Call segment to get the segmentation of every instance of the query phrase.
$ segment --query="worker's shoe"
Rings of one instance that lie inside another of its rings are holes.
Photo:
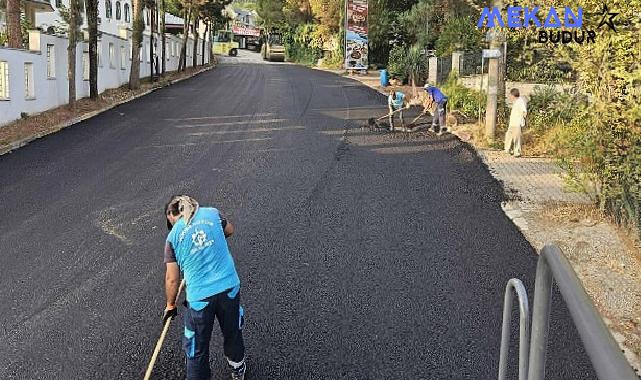
[[[231,374],[231,379],[234,380],[244,380],[246,369],[246,364],[243,360],[243,362],[239,367],[235,368],[233,368],[230,364]]]

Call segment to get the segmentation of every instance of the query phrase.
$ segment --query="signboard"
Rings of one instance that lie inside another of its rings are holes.
[[[257,28],[242,26],[233,26],[232,28],[232,32],[236,35],[254,36],[256,37],[260,36],[260,30]]]
[[[368,64],[368,4],[367,0],[346,0],[347,13],[346,24],[346,40],[345,63],[345,69],[367,70]]]
[[[482,57],[485,58],[497,58],[501,57],[501,50],[497,49],[483,49],[482,53]]]

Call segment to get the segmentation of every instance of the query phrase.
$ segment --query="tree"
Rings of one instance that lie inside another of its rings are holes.
[[[86,13],[89,32],[89,74],[90,94],[90,98],[95,100],[98,96],[98,61],[97,46],[98,30],[97,26],[98,12],[98,0],[86,0]]]
[[[285,4],[285,0],[257,0],[257,11],[259,15],[263,21],[265,26],[269,29],[283,24],[285,20],[285,14],[283,13],[283,9]]]
[[[416,45],[407,50],[407,54],[405,60],[405,71],[410,80],[410,83],[412,87],[413,97],[417,98],[416,86],[421,74],[425,72],[427,68],[427,64],[426,57],[420,53],[421,48]]]
[[[461,49],[479,48],[481,46],[484,36],[474,23],[474,20],[469,17],[457,17],[449,19],[443,28],[436,43],[436,54],[439,56],[445,56],[449,55],[454,51]]]
[[[21,24],[21,0],[6,0],[6,19],[8,38],[8,47],[13,48],[22,48],[23,46]]]
[[[133,8],[133,29],[131,42],[132,46],[130,75],[129,80],[129,89],[138,89],[140,86],[140,48],[142,44],[144,26],[143,11],[143,0],[133,0],[132,6]]]
[[[59,11],[67,26],[68,48],[67,46],[68,70],[67,76],[68,80],[68,104],[71,109],[75,106],[76,98],[76,57],[77,43],[81,34],[80,27],[83,22],[80,10],[82,6],[81,0],[70,0],[70,6],[68,9],[64,7],[60,7]]]
[[[164,75],[166,68],[166,35],[165,18],[167,10],[166,4],[166,0],[161,0],[161,34],[162,52],[161,75]]]
[[[198,63],[197,56],[197,51],[199,35],[199,15],[200,14],[196,13],[194,19],[193,28],[194,38],[192,52],[192,67],[196,67]]]

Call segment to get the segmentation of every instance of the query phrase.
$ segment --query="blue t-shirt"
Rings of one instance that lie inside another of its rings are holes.
[[[174,252],[176,261],[184,275],[186,286],[187,302],[201,301],[211,296],[240,285],[240,281],[234,265],[233,259],[227,245],[221,221],[221,217],[217,209],[200,207],[196,212],[188,226],[183,218],[177,221],[168,235],[167,244]]]
[[[427,93],[431,95],[436,103],[440,103],[445,100],[447,100],[447,96],[446,96],[436,87],[429,87],[426,91]]]
[[[388,97],[388,104],[394,108],[395,109],[399,109],[403,104],[405,95],[401,92],[396,92],[396,99],[394,100],[390,94]]]

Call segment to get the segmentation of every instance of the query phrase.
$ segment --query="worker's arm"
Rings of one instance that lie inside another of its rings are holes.
[[[165,286],[166,296],[166,311],[176,309],[176,300],[180,284],[180,271],[178,266],[176,262],[170,262],[166,264]]]

